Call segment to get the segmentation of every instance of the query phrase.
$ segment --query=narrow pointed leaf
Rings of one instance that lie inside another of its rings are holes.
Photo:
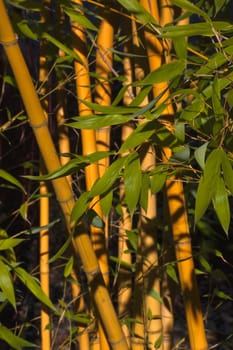
[[[107,217],[110,212],[112,205],[113,195],[113,191],[111,190],[101,195],[100,199],[100,203],[103,215],[106,217]]]
[[[142,177],[139,157],[137,153],[136,153],[131,156],[131,158],[126,166],[124,173],[125,195],[125,201],[131,214],[132,215],[138,203],[141,190]]]
[[[12,278],[12,277],[6,264],[1,260],[0,261],[0,287],[6,297],[13,307],[16,309],[16,303],[14,289]]]
[[[1,324],[0,327],[0,339],[1,339],[11,346],[13,349],[18,350],[22,350],[26,347],[37,347],[36,345],[16,335],[12,332],[6,327]]]
[[[83,192],[76,201],[71,213],[70,222],[78,222],[80,219],[82,217],[89,206],[92,197],[90,194],[90,192]]]
[[[41,288],[38,282],[28,273],[22,268],[20,267],[16,267],[14,270],[17,276],[23,283],[31,292],[32,294],[44,304],[50,308],[51,310],[56,311],[56,309],[55,307],[49,298],[44,292]]]
[[[2,178],[6,181],[12,184],[23,191],[24,193],[25,191],[22,185],[16,178],[6,171],[2,169],[0,169],[0,178]]]
[[[201,146],[195,150],[194,155],[196,160],[201,168],[204,169],[205,165],[205,161],[206,153],[209,142],[204,143],[202,146]]]
[[[216,185],[220,176],[221,154],[221,152],[218,148],[211,152],[211,153],[207,159],[204,171],[204,175],[201,178],[198,186],[196,198],[195,213],[195,222],[199,221],[199,220],[203,215],[207,209],[214,195],[215,191]]]
[[[96,181],[92,188],[89,194],[93,197],[100,195],[110,190],[113,186],[115,182],[119,177],[123,167],[126,161],[127,157],[123,157],[125,158],[120,158],[114,161],[107,170],[101,178]]]
[[[225,183],[230,191],[233,196],[233,170],[230,162],[225,152],[223,150],[222,153],[222,167],[223,175]]]
[[[214,193],[213,202],[214,208],[215,210],[222,227],[226,234],[228,234],[228,232],[230,221],[230,209],[229,205],[228,196],[223,179],[221,178],[223,177],[219,177],[216,186],[215,195]]]

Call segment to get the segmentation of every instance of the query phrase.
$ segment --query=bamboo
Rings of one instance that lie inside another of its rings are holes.
[[[200,303],[198,288],[195,274],[191,242],[184,194],[182,182],[178,179],[173,178],[166,181],[166,190],[172,230],[175,247],[180,283],[184,301],[189,337],[191,350],[207,350],[208,346],[205,333]]]
[[[200,302],[195,275],[193,262],[190,236],[186,210],[185,209],[185,202],[183,189],[183,185],[177,178],[172,180],[167,181],[166,186],[167,199],[172,232],[175,245],[176,256],[178,263],[178,268],[181,286],[183,294],[185,308],[190,340],[190,345],[192,350],[204,350],[208,347],[206,339],[202,315],[201,313]],[[146,34],[145,30],[145,39],[148,44],[148,58],[151,70],[154,70],[159,67],[159,62],[158,57],[154,56],[154,58],[150,48],[153,47],[153,34]],[[141,2],[147,10],[153,14],[155,19],[159,22],[158,8],[156,5],[154,11],[151,8],[152,3],[146,0],[141,0]],[[167,83],[162,84],[155,84],[153,91],[154,97],[166,89]],[[164,113],[171,116],[174,114],[172,106],[168,106]],[[165,161],[169,158],[171,150],[167,149],[164,149]],[[185,247],[185,251],[181,248],[184,243]],[[198,333],[198,339],[193,335]],[[185,255],[185,260],[180,260],[181,256],[183,259]],[[159,51],[162,56],[163,50]],[[155,42],[159,41],[154,37]],[[159,44],[155,46],[159,49]],[[165,99],[165,93],[162,98]],[[191,302],[194,302],[191,308]],[[166,94],[169,94],[168,90]]]
[[[49,270],[49,229],[44,229],[40,231],[40,280],[42,289],[49,298],[50,295]],[[51,340],[50,327],[49,329],[50,321],[50,313],[48,308],[42,306],[41,311],[41,349],[46,350],[50,348]],[[39,81],[42,85],[40,92],[45,95],[48,91],[48,63],[46,59],[46,45],[43,40],[40,45],[40,60],[39,77]],[[49,224],[49,207],[48,188],[46,183],[43,180],[40,184],[40,226],[45,226]],[[45,0],[43,3],[43,10],[41,14],[41,22],[45,23],[48,19],[49,15],[50,1]],[[44,112],[47,119],[48,107],[48,100],[44,98],[43,102],[43,106]],[[45,168],[42,160],[40,163],[40,173],[44,175],[45,173]]]
[[[48,172],[51,172],[58,169],[60,165],[58,157],[48,129],[45,117],[39,99],[37,95],[20,49],[8,17],[4,2],[0,0],[0,11],[1,15],[0,28],[0,42],[3,46],[13,72],[32,127]],[[109,339],[111,345],[114,350],[128,349],[127,343],[125,339],[114,309],[108,292],[100,272],[98,262],[94,253],[89,236],[81,222],[76,227],[74,236],[72,241],[76,254],[79,253],[91,288],[93,299]],[[56,195],[66,220],[68,231],[70,231],[70,214],[75,203],[70,186],[65,178],[60,178],[52,181]]]
[[[74,64],[76,76],[76,88],[78,99],[79,115],[82,116],[92,114],[92,110],[85,105],[81,100],[91,102],[90,80],[86,47],[86,38],[84,29],[80,26],[73,22],[72,25],[73,40],[74,46],[74,51],[81,59],[81,63],[77,61]],[[103,230],[93,226],[91,226],[91,235],[94,249],[97,255],[100,266],[100,270],[107,286],[109,283],[108,258],[107,256],[105,236]],[[86,155],[97,151],[95,130],[81,130],[82,148],[83,154]],[[98,164],[95,163],[90,165],[85,168],[85,177],[87,190],[91,189],[94,183],[99,177],[99,171]],[[98,322],[100,345],[101,349],[108,349],[108,344],[101,323]],[[103,218],[98,197],[95,197],[90,205],[102,219]],[[77,4],[82,5],[82,1],[78,0],[74,0]],[[95,350],[98,346],[98,342],[94,342]]]
[[[40,277],[41,287],[47,296],[51,295],[50,294],[49,281],[49,233],[48,229],[44,229],[40,231]],[[50,349],[50,327],[49,329],[50,321],[50,313],[47,307],[42,306],[41,313],[41,349],[44,350]],[[40,185],[40,226],[44,226],[48,225],[49,221],[49,202],[47,185],[43,182],[41,182]]]
[[[97,38],[96,45],[97,48],[96,53],[96,68],[97,82],[95,88],[95,102],[101,105],[107,106],[111,105],[111,85],[109,81],[111,77],[112,73],[112,64],[113,55],[111,49],[113,48],[114,28],[114,17],[107,11],[103,11],[103,18],[100,25]],[[108,151],[110,146],[110,128],[108,127],[96,129],[96,143],[98,151]],[[98,163],[99,167],[99,172],[100,178],[104,173],[109,165],[109,158],[107,157]]]

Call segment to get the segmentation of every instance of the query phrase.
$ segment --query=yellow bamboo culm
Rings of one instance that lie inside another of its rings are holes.
[[[207,350],[208,348],[204,327],[197,284],[194,267],[192,252],[191,240],[184,194],[182,182],[178,179],[173,178],[166,181],[166,189],[167,199],[175,248],[177,262],[181,289],[183,294],[190,344],[190,348],[193,350]]]
[[[91,92],[90,85],[91,87],[86,48],[86,37],[84,29],[79,25],[73,22],[72,23],[72,28],[74,47],[74,52],[81,58],[81,62],[76,61],[74,65],[76,77],[76,87],[78,102],[79,113],[80,117],[92,114],[92,110],[81,101],[91,102]],[[107,286],[109,283],[108,258],[107,256],[105,236],[103,229],[91,226],[91,235],[93,246],[97,256],[100,266],[100,270]],[[97,151],[96,135],[94,130],[81,130],[82,146],[84,156]],[[94,183],[99,177],[99,171],[98,164],[94,163],[85,168],[85,177],[87,190],[91,189]],[[99,339],[100,345],[98,345],[98,338],[93,343],[92,350],[97,350],[99,347],[104,350],[109,348],[101,323],[98,321],[99,335]],[[98,197],[93,199],[90,205],[101,218],[103,218]],[[82,6],[82,1],[78,0],[73,1]]]
[[[40,231],[40,277],[41,287],[47,296],[50,296],[49,279],[49,232],[47,228]],[[47,307],[42,306],[41,315],[41,349],[44,350],[50,349],[50,315],[49,311]],[[49,202],[47,185],[43,182],[41,182],[40,185],[40,226],[44,226],[48,225],[49,221]]]
[[[46,119],[34,86],[17,41],[17,37],[14,33],[8,17],[4,2],[0,0],[0,11],[1,15],[0,28],[0,42],[3,46],[11,67],[21,94],[24,105],[28,115],[31,126],[33,129],[37,142],[48,172],[51,172],[60,168],[60,163],[50,134],[47,125]],[[79,223],[75,229],[75,234],[72,241],[76,254],[79,254],[90,285],[93,300],[113,350],[128,350],[128,346],[117,317],[109,294],[103,280],[95,254],[88,234],[85,229],[83,224]],[[57,199],[58,200],[66,220],[68,232],[70,232],[70,215],[75,203],[72,191],[68,183],[66,178],[60,178],[52,181]]]

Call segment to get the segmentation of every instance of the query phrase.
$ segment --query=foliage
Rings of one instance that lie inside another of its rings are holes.
[[[48,181],[72,174],[74,182],[86,167],[109,156],[112,162],[104,175],[95,182],[91,190],[87,191],[77,183],[73,186],[77,199],[70,218],[72,224],[77,224],[82,220],[89,223],[97,222],[96,226],[104,224],[90,207],[92,200],[98,196],[104,216],[111,214],[117,216],[117,226],[121,217],[120,205],[126,206],[132,218],[138,220],[139,207],[147,211],[147,199],[144,194],[149,191],[161,195],[165,181],[175,175],[185,183],[188,182],[189,193],[187,194],[190,216],[190,222],[194,222],[196,230],[214,242],[211,230],[223,232],[232,239],[230,235],[233,186],[232,152],[233,142],[233,123],[232,118],[233,96],[233,70],[232,57],[233,41],[232,37],[233,31],[232,19],[227,15],[232,6],[229,0],[202,1],[172,0],[178,14],[174,21],[162,28],[138,1],[119,0],[111,5],[119,18],[124,18],[130,14],[134,15],[139,23],[144,26],[160,40],[173,40],[172,61],[165,63],[155,71],[150,72],[142,79],[128,83],[123,76],[123,58],[128,55],[122,49],[127,40],[124,30],[124,25],[120,25],[115,35],[115,45],[112,49],[114,59],[113,78],[109,80],[115,95],[111,106],[104,106],[88,101],[81,101],[93,111],[90,115],[80,118],[75,106],[75,81],[73,63],[81,60],[72,49],[69,21],[71,20],[85,28],[88,38],[88,51],[93,91],[98,80],[93,68],[95,57],[95,38],[101,19],[101,12],[96,11],[100,5],[88,1],[82,6],[64,0],[60,0],[59,5],[66,15],[65,29],[57,31],[59,19],[45,25],[41,23],[39,13],[42,5],[29,1],[7,1],[13,22],[25,52],[35,47],[36,55],[40,55],[38,46],[42,39],[46,41],[48,49],[47,55],[51,63],[50,84],[56,83],[51,90],[51,98],[56,99],[56,93],[61,89],[66,91],[71,108],[68,112],[66,124],[72,134],[78,134],[79,130],[88,129],[94,130],[105,127],[111,127],[113,134],[128,122],[133,126],[132,134],[122,143],[116,141],[109,152],[98,152],[85,156],[76,153],[77,146],[73,146],[74,152],[68,155],[71,159],[66,165],[62,166],[53,173],[43,176],[38,176],[36,163],[32,158],[29,162],[23,161],[15,166],[10,158],[5,160],[4,165],[0,170],[1,188],[22,194],[18,208],[10,208],[12,218],[19,212],[27,221],[27,215],[22,215],[22,205],[36,206],[39,195],[30,200],[30,184],[37,186],[40,180]],[[15,248],[21,245],[29,236],[25,238],[25,230],[12,236],[7,224],[3,221],[0,237],[0,308],[1,312],[9,303],[16,310],[15,279],[20,280],[40,302],[47,306],[56,316],[60,312],[41,289],[38,280],[30,275],[16,257]],[[4,69],[2,74],[1,98],[3,102],[2,113],[5,119],[0,128],[3,142],[7,142],[10,154],[21,151],[10,147],[14,129],[20,134],[26,123],[19,103],[16,111],[12,108],[10,95],[12,91],[17,95],[17,90],[13,87],[15,83],[8,69]],[[172,149],[172,154],[166,165],[158,155],[156,167],[141,171],[144,144],[153,145],[158,151],[167,148]],[[30,342],[22,339],[4,326],[0,324],[0,338],[16,349],[33,346]],[[203,250],[198,256],[201,273],[213,274],[209,254],[214,254]],[[155,100],[151,96],[153,85],[168,81],[168,86]],[[128,88],[140,91],[132,100],[128,107],[123,105],[123,96]],[[64,268],[64,278],[69,280],[73,264],[73,258],[69,258]],[[69,245],[68,240],[50,261],[56,261],[61,258]],[[134,255],[136,250],[135,230],[127,233]],[[172,124],[164,112],[168,106],[173,106],[175,111]],[[231,298],[218,289],[213,298],[226,299]],[[119,194],[119,186],[123,181],[125,188],[125,197],[121,200]],[[82,323],[89,323],[91,318],[81,315],[76,321]],[[178,21],[186,17],[191,19],[191,24],[177,25]],[[172,262],[168,267],[173,279],[177,281]],[[125,264],[116,257],[110,256],[116,266]],[[151,99],[146,106],[140,106],[146,95]],[[37,76],[37,70],[31,61],[31,71],[33,76]],[[23,181],[19,180],[12,169],[23,175]],[[214,252],[224,262],[223,252]],[[135,273],[135,263],[126,266]],[[41,87],[35,82],[42,102]],[[29,52],[28,62],[33,59],[34,52]],[[71,319],[76,317],[67,311],[66,317]],[[57,57],[58,50],[63,51],[63,57]],[[200,238],[199,245],[204,244],[205,239]],[[54,13],[59,17],[59,10],[55,8]],[[128,56],[137,57],[132,51]],[[106,10],[113,11],[105,3]],[[220,236],[219,241],[226,239]]]

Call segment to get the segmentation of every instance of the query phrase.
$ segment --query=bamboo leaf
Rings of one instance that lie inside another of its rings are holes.
[[[4,238],[4,240],[1,236],[0,241],[0,251],[7,250],[15,247],[20,244],[20,243],[24,241],[24,239],[14,238]],[[2,231],[1,229],[0,231]]]
[[[140,163],[139,156],[136,152],[130,156],[129,161],[126,166],[124,172],[125,195],[125,201],[132,216],[139,200],[140,193],[141,191],[142,177]]]
[[[151,181],[151,192],[154,193],[154,194],[159,192],[162,188],[165,182],[167,177],[167,173],[165,172],[159,172],[159,171],[157,172],[151,176],[150,183]]]
[[[131,119],[132,119],[132,115],[126,115],[128,116],[122,115],[117,114],[115,115],[108,115],[104,116],[98,115],[94,115],[79,117],[77,122],[74,122],[66,124],[67,126],[78,129],[95,129],[95,130],[100,128],[109,126],[123,124],[127,122]]]
[[[210,21],[210,19],[206,12],[205,12],[191,2],[187,0],[172,0],[172,4],[173,3],[177,6],[188,11],[193,14],[197,14],[203,17],[206,21]]]
[[[87,209],[92,198],[92,197],[90,194],[90,192],[83,192],[76,201],[71,213],[70,220],[71,224],[73,222],[78,222],[83,215]]]
[[[140,195],[140,205],[146,213],[147,210],[148,204],[148,190],[150,186],[150,181],[149,174],[147,173],[143,173],[142,176],[141,192]]]
[[[94,197],[102,194],[110,190],[113,186],[115,182],[120,176],[123,166],[124,166],[127,159],[127,155],[126,157],[119,158],[112,163],[102,177],[96,181],[92,188],[90,192],[91,197]]]
[[[26,193],[22,185],[16,178],[6,171],[2,169],[0,169],[0,178],[2,178],[6,181],[12,184],[23,191],[25,193]]]
[[[66,278],[70,275],[73,268],[74,260],[73,256],[71,256],[65,266],[64,271],[64,277]]]
[[[62,9],[63,8],[65,13],[69,16],[71,20],[79,24],[83,27],[88,29],[96,31],[98,30],[97,28],[85,15],[78,11],[67,7],[67,6],[62,5]]]
[[[0,339],[1,339],[11,346],[14,349],[19,350],[23,350],[24,347],[37,347],[36,345],[16,335],[12,332],[6,327],[1,324],[0,325]]]
[[[207,209],[215,193],[216,185],[220,176],[221,155],[221,151],[218,149],[214,149],[211,153],[207,159],[204,171],[204,174],[201,178],[198,186],[196,198],[195,213],[195,224],[201,218]]]
[[[163,304],[163,300],[159,294],[156,290],[152,290],[152,289],[148,292],[148,296],[150,296],[162,304]]]
[[[107,217],[110,212],[112,205],[113,195],[113,191],[111,190],[107,192],[102,194],[100,198],[100,203],[102,212],[105,217]]]
[[[205,165],[205,161],[206,153],[209,142],[204,143],[202,146],[201,146],[195,150],[194,155],[196,160],[201,168],[204,169]]]
[[[50,308],[51,310],[56,311],[56,309],[55,307],[49,298],[44,292],[41,288],[38,282],[28,273],[22,268],[20,267],[15,267],[14,270],[17,276],[22,282],[31,292],[32,294],[44,304]]]
[[[148,12],[145,9],[137,0],[117,0],[117,2],[121,4],[125,9],[131,13],[143,23],[141,24],[146,24],[151,23],[155,25],[156,26],[158,26],[158,24],[155,20],[153,16]]]
[[[27,20],[23,20],[19,22],[17,22],[17,26],[20,30],[26,37],[34,40],[38,40],[38,34],[32,31],[28,24],[28,21]]]
[[[15,310],[16,308],[16,303],[14,289],[12,278],[12,277],[6,264],[1,260],[0,261],[0,287],[2,290],[4,294]]]
[[[138,230],[136,229],[134,230],[126,230],[126,234],[129,241],[132,247],[135,252],[137,251],[138,241]]]
[[[133,149],[139,145],[146,141],[154,134],[155,130],[155,125],[154,121],[152,121],[147,123],[139,125],[136,130],[133,131],[130,135],[125,141],[122,145],[119,151],[119,153],[125,152],[126,151],[130,149]]]
[[[42,34],[42,38],[46,39],[58,48],[66,53],[66,54],[79,62],[83,63],[82,62],[80,58],[73,50],[69,48],[58,40],[56,39],[48,33],[46,33],[46,32]]]
[[[216,75],[212,86],[212,100],[213,110],[215,117],[216,120],[219,121],[223,121],[225,112],[223,107],[222,107],[220,90],[218,77]]]
[[[232,30],[232,25],[226,22],[222,22],[216,21],[217,22],[207,23],[197,23],[186,25],[181,25],[177,26],[171,25],[166,26],[161,29],[161,37],[166,38],[175,38],[179,37],[188,36],[189,37],[198,35],[203,36],[214,36],[216,35],[216,31],[228,31]]]
[[[205,108],[204,100],[201,98],[197,98],[187,107],[183,109],[180,115],[180,119],[186,120],[189,121],[193,120],[195,118],[203,112]]]
[[[232,195],[233,195],[233,170],[230,162],[225,152],[222,149],[222,166],[223,176],[226,184]]]
[[[148,74],[144,79],[137,83],[140,85],[148,85],[169,81],[178,76],[184,71],[186,64],[185,60],[181,59],[181,60],[174,61],[166,64],[164,64],[157,69]]]
[[[215,193],[213,197],[213,204],[217,215],[222,227],[227,235],[228,235],[228,231],[230,222],[230,209],[229,205],[228,196],[223,179],[221,178],[223,177],[219,177],[215,188]]]

